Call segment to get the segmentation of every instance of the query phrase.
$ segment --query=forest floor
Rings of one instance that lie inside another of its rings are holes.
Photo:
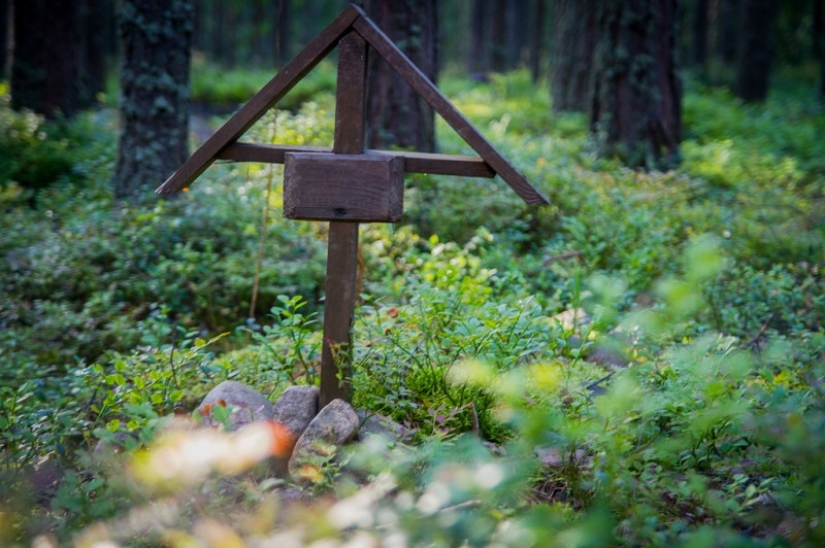
[[[0,104],[0,176],[0,206],[0,545],[29,545],[33,539],[77,545],[251,546],[460,545],[659,545],[816,546],[825,543],[825,283],[825,106],[800,82],[780,86],[765,105],[744,105],[722,89],[687,82],[681,164],[672,171],[630,170],[615,159],[596,157],[583,115],[551,113],[548,90],[518,71],[483,83],[447,78],[444,92],[552,203],[547,208],[528,208],[502,181],[416,175],[407,179],[404,222],[361,226],[363,282],[353,333],[353,406],[391,418],[413,436],[407,441],[384,439],[326,453],[309,488],[272,475],[266,467],[227,470],[216,456],[230,437],[209,448],[198,437],[159,438],[176,412],[190,412],[221,380],[239,380],[275,400],[290,385],[318,384],[326,243],[323,224],[283,220],[281,166],[215,164],[175,200],[115,203],[108,187],[116,151],[116,115],[101,109],[59,129]],[[318,146],[331,143],[334,99],[321,75],[309,101],[270,113],[247,136],[255,141]],[[439,120],[439,151],[467,155],[467,146]],[[221,120],[197,114],[190,124],[195,142],[205,139]],[[118,451],[103,460],[94,451],[101,443]],[[171,462],[183,462],[179,476],[170,476]],[[587,321],[565,321],[574,310]]]

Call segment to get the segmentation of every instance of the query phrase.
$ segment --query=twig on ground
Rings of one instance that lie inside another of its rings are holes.
[[[770,316],[762,325],[756,335],[743,344],[743,347],[746,348],[753,346],[755,347],[761,342],[764,337],[766,331],[770,324],[776,316],[776,312],[773,312]]]

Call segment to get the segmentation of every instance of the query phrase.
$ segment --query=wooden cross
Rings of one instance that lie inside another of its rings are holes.
[[[217,159],[284,164],[284,216],[291,219],[329,221],[329,230],[320,398],[322,406],[337,398],[350,401],[351,353],[351,335],[355,304],[359,222],[399,222],[403,211],[404,173],[426,173],[491,178],[498,175],[529,204],[540,205],[550,203],[478,131],[364,13],[358,6],[350,5],[220,128],[156,191],[160,194],[170,194],[186,188]],[[365,102],[367,45],[387,62],[475,151],[480,157],[454,156],[415,152],[365,150]],[[238,139],[336,46],[339,50],[333,148],[306,147],[239,143]]]

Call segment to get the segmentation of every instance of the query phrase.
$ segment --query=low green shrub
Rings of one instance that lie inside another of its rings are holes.
[[[191,97],[193,101],[213,108],[219,108],[232,110],[245,102],[262,88],[277,72],[274,67],[270,69],[262,68],[255,69],[235,68],[226,68],[206,63],[201,59],[196,58],[191,71]],[[334,95],[336,76],[335,66],[329,62],[322,62],[311,72],[304,77],[278,104],[281,109],[297,110],[306,101],[316,101],[325,95]]]
[[[5,283],[0,292],[0,322],[17,330],[7,335],[18,341],[28,340],[28,349],[37,351],[33,358],[43,364],[69,363],[74,356],[90,362],[107,349],[127,350],[137,342],[135,326],[156,306],[170,306],[181,325],[213,333],[231,330],[248,318],[259,244],[258,232],[264,195],[259,183],[248,180],[235,187],[207,188],[203,194],[148,204],[123,204],[116,207],[105,187],[90,185],[82,188],[72,185],[45,191],[38,200],[51,206],[51,210],[17,211],[9,219],[0,248],[8,259],[0,267]],[[276,216],[270,224],[264,246],[256,314],[263,314],[281,293],[316,295],[323,276],[322,245],[314,235],[311,225],[290,226]],[[261,170],[252,176],[258,179],[267,176]]]
[[[573,344],[577,334],[552,321],[537,305],[491,301],[490,273],[465,249],[432,239],[426,248],[406,252],[423,262],[404,279],[406,301],[364,304],[356,325],[355,403],[372,411],[390,414],[420,432],[420,446],[412,448],[377,439],[332,463],[321,489],[332,489],[338,502],[328,509],[310,501],[313,528],[299,516],[277,530],[304,540],[399,537],[414,542],[538,545],[580,534],[596,543],[656,544],[699,543],[711,536],[741,543],[758,538],[771,545],[790,533],[799,544],[821,538],[821,470],[812,464],[820,445],[803,441],[820,427],[821,392],[810,389],[810,379],[822,376],[822,333],[809,335],[811,354],[789,354],[779,338],[756,354],[742,339],[710,333],[685,338],[683,322],[696,320],[684,303],[702,300],[701,287],[726,267],[720,248],[707,239],[692,243],[682,275],[663,282],[661,305],[619,319],[620,329],[609,335],[600,330],[623,286],[595,278],[585,285],[592,296],[583,301],[596,321],[579,347]],[[178,405],[193,406],[210,385],[225,377],[246,380],[275,393],[295,377],[298,363],[315,364],[316,357],[305,355],[319,341],[302,299],[283,296],[272,313],[277,321],[244,350],[220,356],[211,354],[212,344],[182,331],[168,342],[176,327],[160,313],[145,329],[145,349],[130,355],[111,354],[103,363],[73,371],[64,390],[74,385],[72,404],[58,410],[62,420],[8,447],[23,460],[28,453],[59,455],[76,444],[125,433],[127,447],[150,442],[162,416]],[[175,512],[165,525],[141,525],[118,517],[129,511],[126,492],[152,506],[171,493],[152,493],[134,476],[126,491],[117,481],[124,469],[117,467],[96,477],[68,474],[52,504],[64,514],[62,534],[71,534],[88,523],[105,520],[110,538],[162,539],[181,529],[200,539],[214,538],[197,524],[210,520],[238,537],[273,534],[274,520],[251,531],[247,519],[227,521],[221,516],[230,505],[234,516],[255,516],[268,510],[265,482],[204,477],[198,489],[181,486],[175,497],[199,500],[200,515],[193,519]],[[622,340],[631,364],[605,373],[604,367],[587,361],[591,341]],[[41,396],[19,397],[34,385],[24,383],[10,400],[21,406],[5,413],[24,421],[36,421],[25,412],[42,404]],[[536,448],[556,453],[561,463],[544,468],[536,458]],[[296,374],[309,380],[310,365]],[[88,504],[88,493],[94,493],[98,504]],[[51,395],[67,402],[63,391]],[[261,355],[273,365],[262,368]],[[665,288],[685,288],[676,295]]]
[[[62,180],[83,180],[85,170],[83,166],[84,162],[90,161],[106,146],[100,146],[100,130],[90,123],[88,115],[78,120],[47,122],[42,116],[26,110],[18,112],[11,109],[7,86],[0,83],[0,189],[6,188],[13,183],[24,189],[35,190],[43,188]]]

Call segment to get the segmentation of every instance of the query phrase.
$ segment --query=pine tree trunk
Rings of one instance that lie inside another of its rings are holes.
[[[149,194],[179,167],[188,158],[189,82],[190,48],[193,23],[193,4],[191,0],[124,0],[121,5],[120,32],[122,44],[121,89],[121,131],[117,165],[113,183],[116,197],[123,198]]]
[[[111,21],[114,8],[112,0],[82,0],[82,17],[83,33],[85,37],[84,52],[86,69],[83,73],[80,101],[83,108],[88,108],[96,103],[96,95],[105,90],[105,81],[107,62],[112,52],[107,48],[105,31],[107,21]]]
[[[224,6],[225,0],[211,0],[210,20],[211,20],[210,56],[212,61],[219,64],[224,64],[226,52],[226,23],[224,15]]]
[[[376,55],[372,55],[369,61],[367,103],[368,122],[367,137],[368,146],[372,148],[386,148],[390,146],[408,147],[420,151],[435,151],[435,123],[433,111],[421,97],[386,63]],[[437,0],[370,0],[363,3],[366,11],[376,23],[432,81],[436,81],[438,66],[437,33]]]
[[[621,2],[601,0],[598,14],[598,40],[596,56],[596,77],[591,114],[591,124],[602,155],[619,155],[631,167],[663,168],[670,167],[677,161],[681,129],[681,86],[676,73],[675,60],[676,0],[629,0]]]
[[[487,2],[484,0],[472,0],[472,6],[470,35],[471,33],[471,43],[468,66],[471,76],[477,77],[482,74],[486,73],[489,69],[487,53],[487,41],[488,37],[485,23],[486,19]]]
[[[492,0],[492,10],[491,33],[489,37],[490,45],[490,67],[493,72],[503,72],[508,68],[506,63],[507,41],[508,36],[507,29],[507,6],[508,0]]]
[[[80,99],[85,55],[80,4],[79,0],[65,0],[58,2],[50,2],[46,0],[28,0],[14,3],[15,50],[11,76],[12,108],[28,108],[52,118],[57,116],[72,117],[83,105]]]
[[[717,23],[717,32],[716,49],[717,53],[725,63],[730,65],[736,62],[739,42],[738,33],[739,28],[738,24],[739,18],[741,0],[719,0],[719,5]]]
[[[596,0],[555,0],[554,5],[550,76],[552,107],[555,112],[572,111],[586,112],[590,108],[591,102],[593,68],[596,39],[596,9],[598,4]]]
[[[237,11],[230,0],[226,0],[222,2],[223,8],[223,14],[222,23],[224,26],[224,42],[222,62],[223,66],[231,68],[235,66],[238,43],[237,29],[239,29],[237,18]]]
[[[691,64],[700,71],[703,71],[707,63],[708,19],[709,4],[708,0],[695,0],[692,13],[691,22]]]
[[[534,14],[535,18],[533,22],[533,32],[531,38],[531,51],[530,55],[531,71],[533,82],[538,82],[541,76],[544,43],[543,39],[546,8],[546,0],[535,0],[536,8]]]
[[[8,52],[9,32],[8,34],[9,26],[10,4],[9,0],[0,0],[0,79],[6,79],[6,74],[7,66],[6,64]]]
[[[518,68],[524,66],[524,62],[526,58],[526,50],[530,35],[530,29],[528,13],[528,0],[512,0],[509,4],[509,20],[511,21],[508,44],[508,68]]]
[[[820,53],[820,83],[819,94],[821,99],[825,101],[825,53]]]
[[[251,42],[250,57],[253,65],[260,67],[266,65],[270,59],[274,57],[274,51],[272,55],[268,55],[268,39],[267,31],[275,21],[268,21],[266,14],[266,0],[254,0],[251,10],[252,14],[250,23],[253,36]]]
[[[773,35],[775,23],[778,13],[778,0],[744,0],[740,20],[741,24],[737,76],[733,91],[739,97],[748,102],[761,102],[767,98],[769,87],[769,82],[773,53]]]
[[[274,27],[275,31],[274,36],[274,47],[276,62],[276,66],[280,67],[290,60],[289,41],[289,34],[290,10],[288,0],[278,0],[276,3],[276,19]]]
[[[819,94],[822,99],[825,99],[825,0],[814,0],[814,12],[813,17],[814,21],[813,30],[813,41],[814,51],[820,62],[820,81]]]
[[[207,19],[206,10],[207,8],[205,0],[200,2],[195,2],[192,19],[193,23],[192,38],[192,50],[199,53],[205,53],[206,49],[207,37],[206,33]]]
[[[813,0],[813,12],[812,17],[813,21],[812,30],[812,50],[814,55],[818,58],[825,55],[825,0]]]

